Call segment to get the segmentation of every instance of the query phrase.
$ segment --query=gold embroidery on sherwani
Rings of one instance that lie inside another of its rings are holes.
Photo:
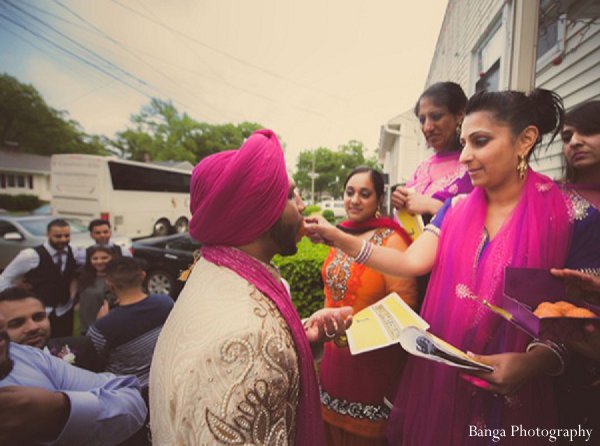
[[[293,428],[298,397],[299,381],[297,367],[289,367],[289,350],[294,348],[288,327],[273,303],[256,290],[250,294],[255,304],[253,314],[261,319],[262,336],[248,336],[229,340],[221,345],[219,358],[226,373],[232,373],[232,366],[243,365],[243,369],[233,381],[224,395],[217,413],[206,407],[206,423],[215,440],[227,445],[283,445],[291,443],[295,435]],[[269,379],[258,379],[264,366],[271,370],[265,374]],[[267,323],[267,318],[272,318],[271,323]],[[235,396],[242,395],[241,401]],[[273,321],[278,327],[272,327]]]

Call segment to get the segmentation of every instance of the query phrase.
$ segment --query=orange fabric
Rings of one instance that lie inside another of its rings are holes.
[[[330,343],[325,345],[325,352],[320,371],[322,390],[335,400],[336,407],[357,403],[359,407],[369,406],[374,407],[382,406],[384,396],[390,401],[394,398],[404,364],[406,354],[398,344],[375,351],[352,356],[347,348],[338,348]],[[363,265],[354,263],[352,258],[332,248],[323,266],[322,272],[325,285],[325,307],[352,306],[355,313],[387,296],[390,292],[395,292],[413,308],[417,306],[417,295],[416,280],[385,275]],[[326,425],[345,431],[348,436],[355,436],[377,441],[383,438],[385,434],[386,420],[363,418],[359,416],[352,416],[323,405],[322,412]],[[372,243],[404,251],[409,246],[399,234],[389,228],[378,228],[369,239]]]
[[[416,280],[382,274],[368,267],[352,262],[350,266],[350,275],[345,296],[342,300],[335,301],[330,290],[326,285],[324,291],[326,298],[325,307],[340,307],[348,305],[352,306],[355,313],[372,304],[394,291],[407,303],[415,309],[417,302]],[[383,241],[382,245],[404,251],[409,247],[398,233],[393,233]],[[332,247],[324,263],[323,270],[332,262],[337,250]],[[337,266],[335,274],[340,282],[342,274],[341,270],[349,257],[343,253],[344,261]],[[382,230],[377,230],[376,233],[382,233]]]

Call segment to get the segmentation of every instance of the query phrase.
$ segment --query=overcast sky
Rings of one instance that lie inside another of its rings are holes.
[[[52,0],[5,0],[0,3],[0,70],[37,87],[51,107],[66,111],[90,133],[111,136],[130,125],[129,118],[153,97],[172,100],[176,107],[197,120],[215,123],[253,121],[275,130],[285,142],[289,168],[293,168],[297,154],[304,149],[325,146],[333,149],[351,139],[361,140],[371,151],[377,147],[380,125],[413,106],[424,85],[448,0],[294,0]]]

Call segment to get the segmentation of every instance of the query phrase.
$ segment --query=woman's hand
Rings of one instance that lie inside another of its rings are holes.
[[[406,201],[405,207],[410,213],[415,215],[418,214],[435,214],[439,209],[443,203],[438,200],[428,196],[415,192],[410,192]]]
[[[429,196],[418,193],[410,188],[398,187],[392,195],[392,203],[395,208],[400,209],[405,208],[410,213],[414,215],[419,214],[435,214],[443,204],[442,202]]]
[[[515,393],[524,385],[532,379],[541,374],[550,372],[558,367],[558,360],[553,352],[543,347],[537,347],[526,353],[505,353],[493,355],[478,355],[468,352],[469,356],[475,360],[494,367],[494,372],[482,372],[474,371],[464,372],[465,374],[473,376],[487,382],[488,386],[479,386],[497,394],[507,395]]]
[[[590,359],[600,363],[600,325],[591,323],[584,326],[584,332],[585,336],[584,340],[578,341],[571,341],[566,343],[568,348],[573,350],[582,355]]]
[[[406,207],[406,203],[408,198],[409,193],[409,189],[405,187],[397,187],[392,194],[391,199],[393,207],[397,209],[401,209]]]
[[[579,298],[597,303],[600,303],[600,277],[595,276],[571,269],[551,269],[550,272],[555,276],[563,279],[564,280],[568,296]]]
[[[304,218],[304,231],[313,243],[319,243],[333,246],[335,241],[342,232],[334,226],[329,223],[325,218],[319,215]]]
[[[351,326],[353,309],[349,306],[337,308],[326,308],[319,310],[312,314],[304,324],[306,336],[311,344],[317,344],[335,340],[345,335],[346,329]]]

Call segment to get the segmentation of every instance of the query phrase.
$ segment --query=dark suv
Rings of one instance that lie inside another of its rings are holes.
[[[194,254],[202,245],[192,239],[187,232],[168,236],[147,238],[133,242],[132,247],[134,257],[142,259],[146,262],[146,269],[147,273],[146,284],[148,292],[167,294],[176,299],[184,283],[178,280],[180,272],[187,269],[194,262]]]

